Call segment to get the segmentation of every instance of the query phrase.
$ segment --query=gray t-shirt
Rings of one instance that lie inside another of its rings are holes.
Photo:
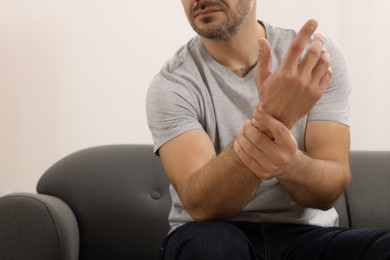
[[[148,122],[154,141],[154,147],[156,154],[161,146],[168,141],[187,131],[194,129],[203,129],[209,136],[218,154],[231,143],[245,119],[250,119],[258,98],[254,77],[256,67],[243,78],[237,76],[212,58],[202,43],[201,38],[196,36],[180,49],[176,53],[164,66],[152,81],[147,95],[146,106]],[[307,224],[323,226],[334,226],[338,224],[338,216],[334,208],[326,211],[302,207],[291,200],[288,194],[280,186],[276,178],[267,181],[263,181],[255,197],[231,221],[267,222]],[[348,125],[349,111],[349,105],[348,101],[350,89],[344,55],[331,40],[327,39],[325,47],[329,52],[331,57],[331,65],[334,75],[324,94],[307,116],[298,121],[291,130],[298,143],[300,150],[305,150],[304,137],[307,120],[329,120]],[[271,71],[275,70],[279,65],[296,33],[295,31],[273,27],[263,22],[266,30],[266,37],[270,44],[272,55]],[[194,220],[184,207],[175,189],[171,185],[172,208],[169,216],[169,220],[172,230],[183,224]]]

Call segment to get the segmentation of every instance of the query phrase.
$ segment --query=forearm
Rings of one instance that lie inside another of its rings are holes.
[[[332,207],[335,202],[348,185],[350,176],[348,166],[332,161],[313,159],[306,155],[300,151],[298,151],[298,159],[296,164],[289,171],[284,174],[281,174],[278,178],[281,187],[288,192],[291,198],[298,204],[307,207],[316,208],[326,210]]]
[[[308,156],[299,150],[297,142],[285,125],[266,113],[262,113],[254,120],[245,122],[243,128],[239,132],[237,139],[239,144],[239,149],[236,149],[236,153],[244,164],[253,171],[255,175],[262,179],[266,176],[277,178],[282,188],[287,191],[293,200],[302,206],[315,208],[326,209],[330,208],[344,190],[348,184],[350,176],[348,159],[349,143],[349,127],[335,122],[319,121],[310,121],[306,127],[305,146]],[[266,129],[267,134],[258,129]],[[246,162],[254,162],[250,164]]]
[[[195,220],[199,222],[214,220],[226,220],[230,219],[242,209],[252,198],[255,194],[260,184],[260,180],[241,162],[235,154],[231,144],[222,153],[215,157],[188,178],[186,182],[181,185],[180,195],[186,208]]]

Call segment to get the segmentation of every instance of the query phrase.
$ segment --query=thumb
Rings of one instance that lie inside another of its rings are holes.
[[[258,52],[257,66],[256,79],[256,83],[258,87],[259,88],[264,81],[268,78],[271,73],[270,70],[271,57],[271,53],[270,46],[268,42],[265,38],[261,38],[258,42],[259,49]]]

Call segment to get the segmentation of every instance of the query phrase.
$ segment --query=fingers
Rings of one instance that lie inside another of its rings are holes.
[[[306,22],[298,33],[293,41],[290,46],[283,61],[282,65],[286,67],[294,69],[296,68],[304,50],[307,43],[315,31],[318,25],[317,21],[311,19],[307,22]]]
[[[333,76],[333,72],[331,68],[332,67],[329,67],[326,72],[320,80],[318,86],[318,91],[321,93],[323,93],[330,82]]]
[[[329,83],[331,79],[333,74],[330,65],[330,56],[327,50],[323,47],[325,43],[325,39],[322,35],[317,35],[313,40],[299,66],[299,70],[309,81],[313,92],[313,96],[321,97],[326,87]]]
[[[297,144],[294,138],[290,132],[282,123],[268,115],[264,114],[260,123],[254,118],[254,123],[261,125],[265,122],[263,126],[269,129],[276,136],[275,140],[272,140],[269,136],[265,134],[256,127],[248,120],[245,121],[243,127],[239,131],[237,135],[237,140],[234,146],[235,152],[242,162],[257,176],[262,179],[266,179],[270,177],[274,177],[282,172],[282,170],[289,162],[291,157],[297,150]]]
[[[245,152],[241,145],[236,141],[234,144],[234,150],[236,154],[239,158],[255,175],[261,179],[267,180],[272,178],[272,176],[264,170],[262,166],[255,160]]]
[[[306,75],[311,76],[313,70],[322,58],[322,61],[329,61],[331,59],[327,60],[324,60],[324,55],[328,54],[327,53],[325,49],[324,50],[325,39],[324,37],[320,35],[316,35],[307,50],[302,60],[298,66],[300,71]],[[329,66],[329,64],[325,64],[325,62],[323,62],[320,64]]]
[[[300,77],[300,81],[304,87],[310,90],[311,95],[317,99],[321,97],[331,79],[333,74],[330,65],[330,56],[328,52],[324,47],[325,43],[325,37],[319,34],[313,38],[311,43],[303,57],[301,61],[297,66]]]
[[[270,69],[271,57],[271,53],[270,46],[268,42],[265,38],[261,38],[258,43],[259,47],[257,65],[258,65],[257,69],[256,82],[258,86],[260,84],[271,74]]]
[[[237,135],[237,140],[234,145],[234,149],[237,155],[244,164],[261,179],[267,179],[271,176],[266,172],[265,167],[269,169],[270,168],[270,164],[266,154],[259,147],[269,146],[271,142],[268,137],[260,131],[251,125],[250,121],[246,120],[243,127],[239,131]]]
[[[330,56],[328,52],[324,49],[322,49],[321,52],[320,56],[317,62],[314,67],[310,73],[312,74],[312,78],[313,82],[318,83],[327,72],[330,68]]]
[[[252,125],[259,129],[263,132],[266,132],[268,136],[272,138],[273,143],[274,143],[281,146],[284,145],[291,143],[291,133],[287,127],[282,123],[263,111],[261,110],[255,110],[253,114],[253,116]]]
[[[255,147],[260,150],[257,152],[252,152],[253,155],[260,157],[265,155],[267,150],[270,150],[275,145],[272,138],[260,130],[251,123],[257,120],[252,120],[252,122],[247,119],[244,123],[244,126],[242,131],[245,136],[253,145]]]

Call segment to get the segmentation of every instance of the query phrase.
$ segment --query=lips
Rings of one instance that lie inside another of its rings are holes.
[[[227,7],[222,1],[218,0],[211,0],[207,1],[200,1],[196,4],[191,12],[191,17],[195,18],[196,17],[202,15],[206,16],[207,15],[212,15],[212,14],[217,12],[224,11],[228,8]]]
[[[213,8],[207,8],[205,9],[199,10],[195,12],[194,17],[196,17],[200,15],[205,15],[214,13],[220,11],[219,9]]]

